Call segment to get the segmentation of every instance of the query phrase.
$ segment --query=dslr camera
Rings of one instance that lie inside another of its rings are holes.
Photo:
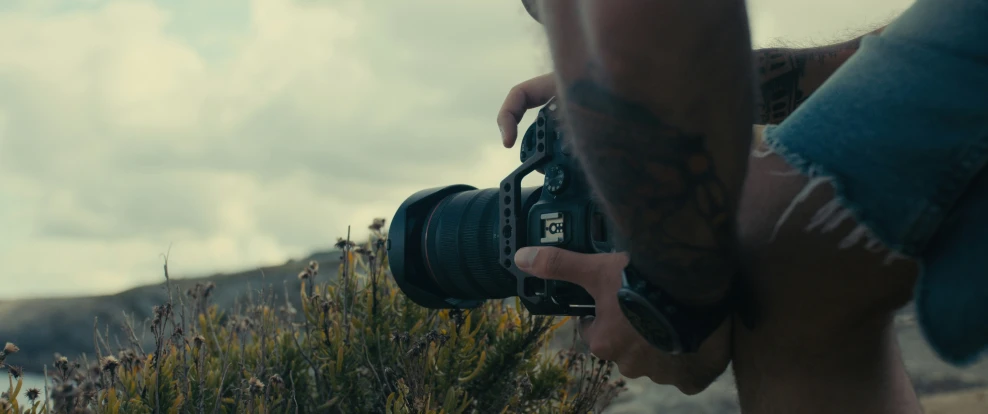
[[[527,246],[552,246],[583,253],[612,252],[611,226],[597,203],[585,176],[562,128],[559,105],[552,99],[538,111],[536,121],[528,128],[520,145],[520,166],[505,177],[497,188],[479,189],[466,185],[451,185],[418,191],[403,202],[391,222],[387,247],[392,275],[403,293],[416,304],[433,309],[464,309],[479,306],[485,301],[517,296],[532,314],[570,316],[594,315],[593,298],[580,286],[567,282],[539,279],[522,271],[512,262],[516,249]],[[544,174],[544,184],[538,187],[521,188],[522,179],[533,171]]]

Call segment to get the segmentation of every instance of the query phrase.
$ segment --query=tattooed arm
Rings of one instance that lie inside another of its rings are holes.
[[[754,52],[757,66],[760,85],[760,94],[758,104],[761,124],[778,124],[791,114],[808,96],[818,88],[846,61],[856,52],[863,36],[846,42],[821,47],[801,49],[781,48],[758,49]],[[868,33],[879,34],[884,27]]]
[[[575,151],[614,225],[620,242],[638,269],[677,297],[694,303],[711,302],[724,296],[736,271],[735,210],[745,173],[755,109],[753,67],[744,1],[676,0],[651,1],[629,0],[543,0],[538,13],[547,33],[555,69],[558,94],[561,100]]]

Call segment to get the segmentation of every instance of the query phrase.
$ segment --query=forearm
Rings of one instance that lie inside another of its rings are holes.
[[[778,124],[786,118],[809,96],[817,89],[846,61],[859,49],[862,36],[849,41],[820,47],[799,49],[789,48],[767,48],[754,51],[759,83],[760,96],[758,102],[761,124]],[[884,27],[868,33],[879,34]]]
[[[596,1],[542,0],[540,14],[549,38],[559,92],[575,152],[613,223],[622,248],[629,252],[636,267],[676,296],[694,302],[708,302],[724,295],[736,270],[734,218],[738,196],[745,174],[754,110],[754,86],[748,25],[743,1],[696,1],[674,0],[646,2],[635,0],[602,0]]]

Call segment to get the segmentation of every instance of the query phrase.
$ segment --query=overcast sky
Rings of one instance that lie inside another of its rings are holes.
[[[352,224],[359,238],[373,217],[391,217],[399,202],[418,189],[456,183],[492,188],[517,164],[517,152],[501,148],[494,118],[505,93],[512,85],[549,70],[539,27],[525,13],[519,0],[175,0],[143,1],[65,0],[0,0],[0,298],[107,293],[161,280],[161,255],[171,246],[171,270],[179,277],[276,263],[330,246]],[[802,43],[841,40],[893,17],[912,2],[905,0],[752,0],[749,4],[755,45],[768,45],[774,37]]]

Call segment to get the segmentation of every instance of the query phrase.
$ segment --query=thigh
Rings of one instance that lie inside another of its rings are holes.
[[[830,309],[843,317],[826,321],[851,321],[868,310],[868,300],[884,306],[895,303],[903,282],[916,277],[915,269],[897,280],[890,266],[877,266],[866,261],[911,257],[905,263],[919,264],[921,272],[915,294],[921,329],[942,358],[959,365],[973,361],[988,345],[988,222],[984,212],[988,207],[988,179],[983,177],[988,159],[988,40],[988,2],[981,0],[919,0],[879,36],[866,36],[859,51],[781,125],[765,127],[763,148],[749,170],[749,187],[762,185],[771,193],[750,201],[748,208],[771,208],[776,221],[767,240],[774,241],[752,256],[803,264],[762,263],[762,276],[787,288],[765,287],[776,295],[799,291],[811,303],[821,303],[812,296],[828,297]],[[793,182],[783,183],[761,169],[793,170]],[[774,299],[809,314],[811,306],[790,298]],[[834,243],[848,254],[828,252],[825,242]],[[861,251],[871,251],[872,259],[855,258]],[[863,289],[873,289],[886,295],[869,294]]]
[[[863,225],[841,206],[831,181],[809,178],[792,166],[781,156],[757,145],[749,160],[749,168],[738,211],[739,235],[744,261],[744,281],[757,321],[758,332],[771,332],[770,338],[780,347],[793,346],[812,348],[822,352],[832,345],[831,340],[839,338],[865,321],[877,321],[886,317],[911,299],[918,270],[918,263],[881,247],[866,233],[862,233]]]

